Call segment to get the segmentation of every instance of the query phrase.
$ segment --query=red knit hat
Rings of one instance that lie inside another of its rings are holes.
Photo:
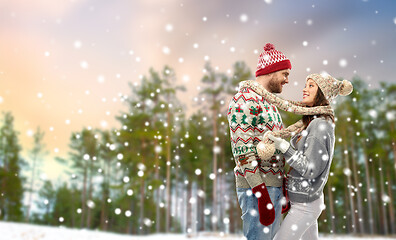
[[[292,67],[290,62],[288,58],[281,52],[275,49],[274,45],[270,43],[267,43],[264,47],[264,52],[261,53],[259,57],[256,73],[256,77],[274,72],[281,70],[287,69],[291,69]]]

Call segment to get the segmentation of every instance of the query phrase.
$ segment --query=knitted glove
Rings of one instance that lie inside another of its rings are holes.
[[[281,138],[276,137],[271,134],[266,134],[268,138],[274,142],[276,150],[277,149],[278,149],[283,153],[285,153],[288,149],[290,147],[290,143],[285,140]]]
[[[276,149],[275,148],[275,144],[270,140],[264,134],[263,140],[259,142],[256,148],[258,156],[263,160],[266,160],[271,158],[274,154]],[[268,130],[267,132],[269,132]]]
[[[282,204],[282,214],[286,213],[290,210],[291,206],[287,191],[287,189],[286,188],[288,179],[285,176],[283,179],[283,184],[282,189],[284,198],[283,198],[281,202]]]
[[[258,200],[258,209],[260,218],[259,219],[261,224],[265,226],[269,226],[270,225],[274,222],[275,216],[275,210],[270,198],[268,191],[264,182],[252,189],[253,193],[254,193]]]

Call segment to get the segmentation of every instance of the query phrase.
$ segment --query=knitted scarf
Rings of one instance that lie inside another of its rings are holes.
[[[267,102],[276,106],[280,109],[289,112],[300,115],[306,115],[325,114],[334,115],[334,112],[330,105],[326,106],[308,107],[304,107],[301,102],[291,101],[283,99],[279,97],[274,94],[269,92],[260,84],[254,80],[246,80],[239,83],[239,88],[250,88],[258,94],[262,96]],[[274,132],[270,132],[276,137],[280,137],[284,139],[292,136],[297,133],[301,132],[305,128],[302,120],[297,121],[297,122],[282,130]],[[274,143],[265,136],[260,144],[261,146],[257,148],[259,155],[262,159],[267,159],[271,157],[275,151]],[[265,144],[265,147],[262,145]]]

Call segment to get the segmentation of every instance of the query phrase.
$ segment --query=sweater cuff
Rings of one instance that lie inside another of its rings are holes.
[[[296,150],[290,145],[286,152],[284,153],[284,157],[285,157],[287,162],[289,163],[289,161],[288,161],[296,152]]]
[[[250,174],[245,177],[248,183],[252,189],[257,186],[263,183],[263,179],[262,181],[261,177],[259,173],[251,174],[247,173],[245,174]],[[257,171],[260,171],[258,168]]]

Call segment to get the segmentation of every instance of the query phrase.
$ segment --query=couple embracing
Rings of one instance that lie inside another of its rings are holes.
[[[318,239],[318,226],[317,221],[324,207],[323,189],[327,181],[333,156],[335,139],[334,132],[335,124],[333,110],[330,105],[333,99],[339,95],[345,96],[351,93],[353,89],[352,84],[348,80],[340,81],[327,74],[311,74],[307,76],[305,86],[302,91],[303,99],[299,102],[285,100],[275,95],[282,92],[283,86],[288,83],[289,74],[292,67],[290,61],[282,52],[275,49],[274,45],[267,43],[259,57],[255,80],[242,81],[239,86],[239,90],[231,100],[228,110],[228,118],[230,129],[231,145],[236,165],[234,169],[238,201],[242,211],[243,231],[245,237],[249,240],[267,240],[274,239],[279,240]],[[283,126],[282,119],[278,109],[302,115],[302,119],[287,128]],[[285,163],[291,167],[286,177],[284,170]],[[288,213],[284,219],[281,225],[281,218],[283,213]]]

